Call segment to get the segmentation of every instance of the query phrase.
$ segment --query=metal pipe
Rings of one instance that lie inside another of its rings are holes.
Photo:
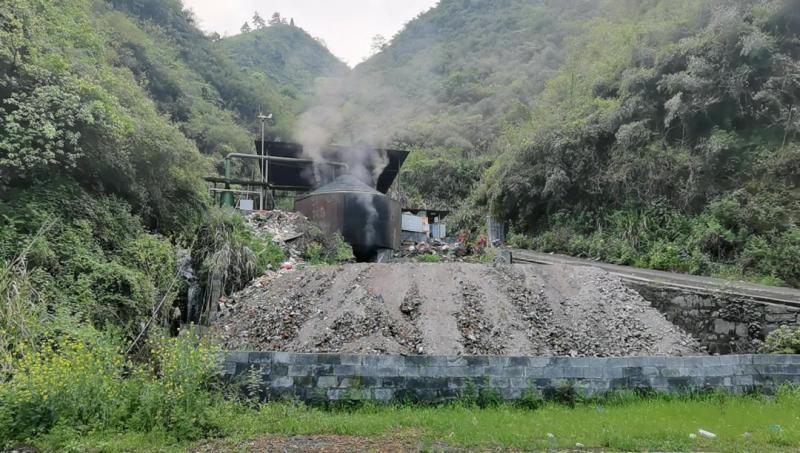
[[[262,183],[267,184],[267,188],[263,186],[258,189],[261,191],[260,196],[260,210],[263,211],[265,207],[264,199],[266,193],[268,189],[268,173],[269,169],[268,165],[269,161],[267,160],[261,162]],[[262,114],[258,114],[261,121],[261,155],[264,156],[266,155],[265,150],[265,124],[266,116]]]
[[[224,192],[221,197],[221,206],[234,208],[234,199],[233,194],[229,192]],[[226,159],[224,164],[225,178],[226,178],[225,189],[230,189],[230,184],[226,181],[229,181],[231,176],[231,165],[230,160]]]
[[[257,195],[261,193],[257,191],[240,190],[234,189],[227,189],[211,188],[210,191],[216,193],[223,193],[228,192],[233,193],[244,194]]]
[[[310,159],[293,158],[273,156],[260,156],[256,154],[230,153],[224,158],[227,160],[231,158],[237,158],[257,160],[263,160],[271,162],[286,163],[309,164],[319,163],[327,165],[349,169],[349,165],[344,163],[324,160],[317,161]]]

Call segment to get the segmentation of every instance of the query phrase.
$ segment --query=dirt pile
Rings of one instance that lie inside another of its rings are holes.
[[[527,355],[588,356],[679,355],[702,352],[692,338],[670,323],[642,297],[602,270],[567,266],[402,263],[398,264],[362,264],[304,269],[279,275],[266,285],[257,282],[231,298],[212,329],[214,336],[230,350],[279,350],[301,352],[332,352],[458,355]]]

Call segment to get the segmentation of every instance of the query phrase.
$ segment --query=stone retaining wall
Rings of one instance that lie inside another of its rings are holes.
[[[756,352],[758,340],[763,340],[772,331],[783,325],[797,325],[800,321],[800,308],[754,301],[725,295],[709,295],[668,288],[658,288],[646,285],[628,284],[635,289],[671,322],[680,327],[693,336],[713,354],[748,353]]]
[[[348,399],[369,399],[386,402],[393,400],[439,402],[457,399],[469,388],[491,388],[507,401],[517,399],[531,389],[546,395],[567,382],[583,394],[590,395],[625,389],[647,389],[662,392],[679,392],[721,389],[736,393],[755,391],[768,391],[783,383],[800,383],[800,356],[782,355],[744,355],[689,357],[577,358],[501,357],[468,356],[448,357],[424,356],[374,356],[343,354],[300,354],[280,352],[239,352],[227,354],[225,361],[225,374],[234,379],[248,375],[261,379],[264,400],[293,399],[311,402]]]

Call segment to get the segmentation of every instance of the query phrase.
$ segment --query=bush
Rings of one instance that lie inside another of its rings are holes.
[[[268,244],[255,239],[251,230],[245,223],[243,219],[235,210],[228,208],[212,208],[207,213],[204,220],[197,230],[191,256],[193,267],[199,270],[199,280],[207,292],[212,287],[215,281],[219,281],[224,292],[229,294],[241,289],[254,278],[265,271],[270,259]],[[261,260],[257,253],[262,252]]]
[[[786,354],[800,354],[800,327],[781,326],[769,334],[761,348],[761,352],[765,353]]]
[[[50,187],[35,186],[26,191],[13,191],[11,201],[0,203],[0,258],[9,261],[24,261],[24,273],[29,277],[40,306],[53,312],[67,312],[78,320],[91,321],[98,328],[113,325],[129,338],[137,334],[143,321],[150,317],[154,306],[163,298],[168,308],[177,295],[177,286],[166,293],[176,275],[176,252],[172,244],[164,237],[146,233],[139,219],[132,215],[128,204],[114,197],[93,197],[74,184],[56,181]]]
[[[760,232],[765,230],[768,219],[779,218],[775,209],[745,205],[757,212],[746,214],[735,212],[735,207],[744,207],[731,196],[713,203],[705,212],[692,216],[657,203],[637,207],[633,206],[614,211],[593,213],[595,221],[584,211],[556,213],[533,237],[512,232],[508,241],[513,247],[531,249],[547,253],[562,253],[619,264],[670,271],[752,280],[763,284],[800,286],[800,261],[795,258],[800,255],[800,228],[779,223],[771,231],[753,235],[749,229],[758,223]]]
[[[214,428],[209,421],[209,409],[216,400],[210,387],[217,368],[217,358],[215,351],[191,337],[151,341],[152,362],[150,366],[134,364],[122,354],[120,345],[109,337],[87,328],[72,337],[47,342],[39,348],[21,346],[14,361],[12,378],[0,385],[0,448],[48,433],[58,426],[69,427],[80,435],[99,430],[125,430],[144,433],[156,431],[166,432],[177,440],[199,439]]]
[[[417,258],[418,262],[429,263],[438,263],[442,262],[442,258],[440,255],[436,255],[430,254],[432,255],[422,255]]]
[[[507,241],[510,246],[520,249],[531,249],[534,247],[534,243],[533,239],[527,236],[515,232],[511,232],[508,237]]]
[[[306,232],[307,239],[301,243],[305,248],[303,252],[303,256],[311,265],[335,265],[354,261],[355,257],[351,246],[346,242],[340,234],[325,235],[318,227],[313,226],[310,231]]]
[[[541,394],[534,385],[530,385],[528,389],[524,392],[521,397],[516,403],[518,407],[529,410],[535,410],[540,408],[544,406],[545,402]]]
[[[269,237],[262,240],[250,236],[247,240],[247,245],[253,252],[257,259],[257,272],[262,273],[269,269],[278,269],[282,263],[286,260],[287,256],[283,249],[272,241]]]

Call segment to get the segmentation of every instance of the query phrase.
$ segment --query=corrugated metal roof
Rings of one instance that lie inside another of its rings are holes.
[[[342,173],[334,168],[324,164],[316,165],[319,172],[315,175],[320,177],[321,181],[315,179],[314,164],[304,164],[271,162],[268,166],[268,181],[275,186],[291,187],[298,191],[311,190],[315,187],[317,183],[323,184],[332,180],[334,175]],[[375,149],[371,152],[378,156],[385,156],[388,160],[376,159],[365,162],[366,170],[377,175],[376,187],[379,192],[386,194],[399,174],[400,170],[408,155],[408,151],[382,149]],[[296,143],[264,141],[265,152],[270,156],[296,158],[307,158],[302,145]],[[352,147],[329,145],[319,151],[319,157],[328,161],[350,163],[348,156],[355,151],[358,147]],[[262,145],[259,139],[256,143],[257,154],[261,153]],[[358,155],[364,155],[363,149]]]

